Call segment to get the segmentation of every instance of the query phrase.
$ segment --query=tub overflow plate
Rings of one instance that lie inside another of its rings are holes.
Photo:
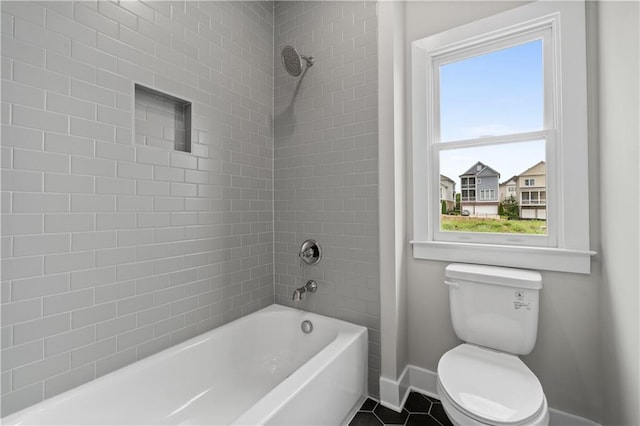
[[[301,324],[301,330],[306,334],[308,334],[312,332],[313,330],[313,324],[308,320],[304,320]]]

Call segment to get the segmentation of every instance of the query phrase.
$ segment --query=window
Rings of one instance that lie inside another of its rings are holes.
[[[490,200],[495,200],[495,190],[492,189],[488,190],[485,189],[480,191],[480,200],[485,200],[483,201]]]
[[[546,191],[522,191],[521,198],[520,202],[522,206],[534,205],[538,205],[542,206],[546,205]]]
[[[462,52],[455,49],[438,54],[432,58],[432,76],[434,89],[433,104],[434,135],[431,149],[439,161],[440,174],[461,175],[462,201],[483,203],[480,205],[467,205],[473,220],[467,220],[464,227],[459,225],[459,219],[443,213],[435,230],[438,239],[455,241],[462,234],[479,242],[496,243],[506,234],[514,241],[514,234],[522,235],[521,244],[546,246],[548,237],[540,237],[539,226],[518,223],[519,217],[500,217],[500,211],[495,196],[501,174],[514,175],[529,170],[536,164],[544,164],[546,151],[555,130],[552,103],[545,99],[554,94],[549,80],[545,82],[543,76],[551,73],[552,61],[543,59],[549,58],[551,30],[547,27],[541,26],[468,47]],[[524,179],[524,186],[532,185],[533,179]]]
[[[417,41],[412,43],[412,129],[414,172],[414,257],[586,273],[590,270],[589,236],[587,171],[585,33],[584,26],[584,2],[536,2]],[[502,222],[496,194],[503,198],[500,176],[514,176],[509,180],[515,182],[522,173],[532,174],[536,166],[545,168],[542,177],[522,179],[523,187],[538,187],[539,191],[519,190],[513,185],[505,191],[520,202],[523,223],[539,220],[535,230],[510,229],[506,220]],[[461,206],[470,215],[457,219],[441,213],[438,188],[439,174],[459,177]],[[473,222],[494,221],[496,227],[476,226]],[[468,227],[450,227],[449,221],[465,222]],[[428,189],[425,197],[424,182]]]
[[[521,205],[525,206],[530,205],[537,205],[538,203],[538,197],[539,193],[535,191],[531,192],[523,192],[522,194],[521,201]]]

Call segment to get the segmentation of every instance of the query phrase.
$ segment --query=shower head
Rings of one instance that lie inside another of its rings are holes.
[[[311,67],[314,63],[313,57],[300,56],[294,47],[287,45],[282,50],[281,55],[281,59],[283,66],[287,72],[291,75],[295,77],[299,76],[303,71],[303,59],[307,68]]]

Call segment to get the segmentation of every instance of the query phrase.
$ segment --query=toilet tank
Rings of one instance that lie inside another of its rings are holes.
[[[539,295],[542,285],[540,273],[533,271],[481,265],[459,264],[451,264],[446,267],[445,282],[449,287],[450,307],[453,327],[457,336],[463,341],[509,353],[520,355],[525,355],[531,352],[535,345],[537,335],[539,306]]]

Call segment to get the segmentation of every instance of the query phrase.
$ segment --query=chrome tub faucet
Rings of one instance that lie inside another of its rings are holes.
[[[294,290],[292,300],[294,301],[298,301],[302,300],[303,294],[308,292],[311,293],[315,293],[317,290],[318,285],[316,281],[314,280],[309,280],[306,284],[305,286],[296,289]]]

